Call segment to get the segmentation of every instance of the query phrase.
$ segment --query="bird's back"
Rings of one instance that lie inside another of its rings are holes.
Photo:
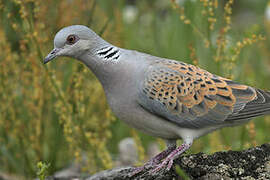
[[[138,102],[146,109],[152,113],[162,117],[166,120],[176,124],[181,127],[192,128],[200,128],[218,125],[223,126],[229,126],[247,121],[253,117],[270,113],[270,106],[269,102],[270,98],[269,93],[264,91],[253,88],[249,86],[237,83],[233,81],[210,73],[195,66],[181,62],[162,58],[154,57],[155,60],[153,61],[145,73],[144,76],[143,82],[140,87],[140,94]]]

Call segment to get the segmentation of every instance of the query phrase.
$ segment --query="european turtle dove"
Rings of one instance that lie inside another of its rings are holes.
[[[210,73],[193,65],[178,61],[157,57],[132,50],[123,49],[108,43],[86,26],[78,25],[74,25],[61,29],[56,35],[54,41],[54,48],[45,59],[44,64],[58,56],[69,56],[77,59],[86,65],[97,77],[103,86],[108,102],[112,110],[118,118],[124,121],[131,126],[151,135],[167,140],[167,149],[156,156],[143,166],[135,169],[132,175],[138,173],[145,168],[152,167],[154,173],[165,166],[169,170],[173,164],[173,160],[188,149],[192,144],[194,139],[198,138],[203,135],[224,127],[238,125],[248,122],[251,118],[270,113],[270,93],[265,91],[241,84],[237,83],[233,81]],[[176,147],[176,139],[183,139],[183,145]]]

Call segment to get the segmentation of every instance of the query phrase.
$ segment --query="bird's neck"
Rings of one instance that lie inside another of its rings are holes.
[[[118,63],[120,63],[120,57],[121,55],[120,48],[118,48],[104,41],[94,48],[92,48],[81,56],[79,59],[81,61],[94,73],[101,83],[105,90],[106,86],[108,86],[113,85],[111,84],[117,83],[118,75],[119,73],[117,69]]]

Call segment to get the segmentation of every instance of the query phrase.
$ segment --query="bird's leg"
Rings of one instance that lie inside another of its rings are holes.
[[[168,140],[167,143],[167,149],[161,152],[147,162],[142,166],[141,167],[137,167],[128,175],[131,177],[150,167],[157,165],[158,163],[174,150],[176,149],[176,141],[172,141]]]
[[[166,141],[167,149],[161,152],[157,155],[147,162],[150,165],[155,165],[159,163],[160,163],[160,161],[170,154],[172,151],[176,149],[176,141],[174,140],[168,140]]]
[[[193,140],[188,140],[184,141],[184,143],[173,151],[165,158],[163,162],[159,164],[156,168],[152,170],[153,173],[157,172],[161,169],[165,167],[167,164],[167,166],[166,170],[170,170],[173,164],[174,159],[176,159],[184,152],[190,148],[193,142]]]

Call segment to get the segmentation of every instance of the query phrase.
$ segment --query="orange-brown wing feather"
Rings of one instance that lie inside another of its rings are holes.
[[[150,102],[141,101],[141,104],[146,108],[162,116],[183,126],[191,127],[206,126],[212,123],[221,123],[230,115],[238,112],[244,108],[246,104],[256,98],[256,91],[252,88],[248,86],[238,84],[228,79],[217,76],[195,66],[172,60],[167,60],[165,61],[157,61],[147,73],[147,77],[144,81],[142,91],[144,95],[150,99]]]

